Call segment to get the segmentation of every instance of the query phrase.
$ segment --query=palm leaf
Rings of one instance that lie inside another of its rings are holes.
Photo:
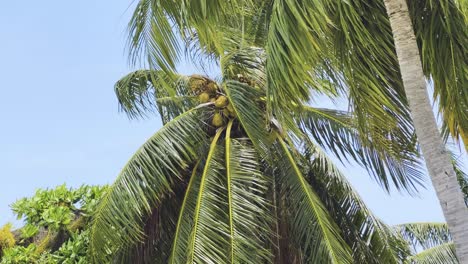
[[[317,146],[312,142],[306,140],[303,148],[305,153],[301,158],[304,159],[304,168],[306,172],[306,179],[321,199],[331,216],[343,232],[343,237],[352,250],[355,263],[399,263],[409,255],[409,251],[404,241],[397,236],[369,210],[358,194],[350,184],[340,170],[336,167],[331,159]]]
[[[188,257],[187,248],[191,234],[193,222],[193,217],[195,209],[196,203],[197,191],[199,187],[200,181],[200,163],[199,161],[194,167],[192,172],[188,186],[186,191],[184,197],[179,214],[175,230],[175,232],[171,249],[171,254],[168,263],[174,264],[175,263],[185,263]]]
[[[278,158],[279,181],[282,191],[286,193],[289,201],[288,206],[291,216],[289,223],[292,237],[296,247],[302,249],[304,261],[308,263],[352,263],[352,259],[350,250],[343,239],[340,231],[326,210],[320,199],[307,182],[295,161],[288,147],[282,138],[278,137],[279,145],[277,149],[279,157]]]
[[[440,245],[446,243],[451,242],[452,239],[448,229],[448,226],[444,223],[409,223],[407,224],[398,225],[394,227],[395,231],[401,233],[403,237],[412,245],[415,251],[420,247],[426,249]]]
[[[334,154],[341,162],[350,159],[367,169],[384,188],[389,191],[392,183],[398,190],[405,190],[412,193],[417,185],[422,185],[423,180],[423,175],[421,163],[414,142],[410,145],[404,145],[409,142],[401,142],[389,140],[388,138],[374,137],[379,131],[367,134],[360,133],[354,116],[347,112],[329,109],[323,109],[306,106],[296,108],[295,119],[302,130],[307,132],[307,135],[311,136],[316,143]]]
[[[462,1],[450,0],[444,1],[419,0],[407,2],[419,47],[424,73],[428,79],[432,80],[434,87],[434,101],[438,102],[439,111],[443,119],[446,130],[456,141],[462,138],[468,151],[468,114],[466,110],[468,107],[468,93],[466,88],[468,84],[468,57],[465,44],[468,43],[468,32],[467,1]]]
[[[259,158],[249,142],[245,140],[232,139],[231,134],[232,120],[228,126],[226,134],[226,164],[227,190],[229,213],[230,253],[229,252],[230,263],[269,263],[272,258],[268,248],[266,248],[265,238],[270,237],[272,232],[269,228],[271,221],[269,213],[270,206],[264,197],[269,186],[262,173]]]
[[[269,136],[267,129],[269,125],[265,119],[265,109],[262,109],[261,102],[262,91],[243,83],[236,81],[227,81],[225,86],[227,95],[234,109],[238,119],[243,128],[254,145],[259,154],[263,157],[265,157],[270,145],[268,138]]]
[[[115,91],[121,109],[131,118],[141,118],[157,111],[163,120],[165,124],[173,118],[190,109],[196,105],[196,98],[190,89],[189,84],[191,77],[173,74],[173,78],[163,71],[145,70],[138,70],[127,75],[120,79],[115,85]]]
[[[98,206],[91,231],[91,242],[92,256],[98,261],[105,257],[107,252],[112,249],[130,246],[142,240],[145,236],[143,228],[145,219],[154,209],[158,207],[163,199],[172,193],[174,184],[184,178],[184,173],[196,159],[200,150],[207,137],[202,117],[204,112],[199,108],[185,113],[169,123],[147,141],[134,155],[125,166]]]
[[[425,250],[409,258],[406,263],[413,264],[457,264],[459,263],[456,256],[455,251],[455,247],[453,243],[445,243]]]
[[[188,263],[228,263],[229,233],[229,227],[227,223],[227,215],[226,211],[227,199],[225,190],[227,189],[223,172],[225,171],[223,160],[224,148],[217,143],[224,129],[219,129],[213,138],[200,181],[200,187],[197,197],[195,211],[193,219],[193,227],[191,236],[187,250],[189,254]]]

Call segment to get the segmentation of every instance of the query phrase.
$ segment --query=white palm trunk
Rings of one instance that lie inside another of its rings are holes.
[[[456,253],[460,263],[468,263],[468,210],[464,203],[462,193],[457,181],[456,175],[451,163],[450,157],[446,150],[439,132],[430,102],[416,40],[406,1],[407,0],[384,0],[391,24],[403,82],[419,142],[424,156],[427,168],[438,197],[445,217],[456,246]]]

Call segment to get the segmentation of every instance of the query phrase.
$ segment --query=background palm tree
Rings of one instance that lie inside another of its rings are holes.
[[[456,264],[460,263],[457,259],[453,242],[447,226],[445,223],[407,223],[409,224],[404,224],[393,227],[394,231],[405,239],[411,246],[412,254],[407,258],[405,263],[414,264]]]
[[[384,0],[390,20],[393,31],[395,45],[406,95],[408,99],[415,128],[424,158],[446,220],[452,232],[458,258],[461,263],[468,263],[468,210],[458,183],[456,173],[452,166],[449,153],[445,149],[445,145],[442,140],[435,118],[432,113],[432,109],[426,87],[421,60],[406,0]],[[468,108],[463,99],[460,101],[465,110],[465,115]],[[454,84],[448,85],[449,90],[458,84],[455,76]],[[461,72],[461,78],[466,79],[466,72]],[[451,14],[449,10],[443,11],[444,15]],[[447,0],[445,4],[457,5]],[[450,9],[442,4],[442,8]],[[465,132],[460,128],[462,136]],[[455,106],[458,102],[451,102]],[[463,31],[467,25],[463,28],[458,29]],[[466,93],[461,93],[462,98]]]

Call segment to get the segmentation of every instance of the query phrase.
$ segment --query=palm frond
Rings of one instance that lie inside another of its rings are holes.
[[[227,81],[225,86],[227,94],[234,109],[238,119],[248,136],[253,143],[260,156],[265,157],[269,147],[269,136],[267,132],[267,129],[269,125],[266,121],[265,113],[265,109],[262,109],[261,104],[262,91],[243,83],[236,81]]]
[[[295,115],[296,122],[302,130],[307,132],[307,135],[311,136],[316,143],[334,154],[340,161],[353,160],[366,169],[373,175],[375,180],[389,192],[392,185],[401,190],[405,190],[412,193],[418,185],[422,185],[423,181],[423,170],[414,141],[409,145],[404,145],[411,142],[394,141],[389,138],[375,137],[381,131],[373,131],[367,134],[363,134],[359,130],[358,125],[354,116],[347,112],[329,109],[323,109],[306,106],[297,109]]]
[[[311,90],[303,84],[307,83],[314,83],[314,73],[311,65],[316,65],[319,61],[323,61],[321,57],[326,50],[322,49],[328,45],[327,41],[324,37],[329,30],[330,24],[330,20],[327,13],[325,1],[316,1],[310,2],[277,0],[272,2],[271,7],[271,14],[269,18],[266,44],[266,66],[268,89],[268,103],[277,106],[288,107],[291,101],[297,103],[308,100]],[[287,115],[287,112],[279,112],[279,108],[273,107],[276,116],[283,120],[280,116]]]
[[[197,191],[200,185],[201,168],[200,161],[194,166],[184,197],[183,201],[180,208],[178,219],[176,224],[174,236],[172,246],[170,252],[171,252],[168,263],[174,264],[175,263],[183,263],[187,261],[188,257],[187,247],[191,236],[193,223],[193,217],[195,210],[196,204],[196,200],[198,193]]]
[[[142,58],[149,67],[153,69],[160,69],[169,72],[175,69],[176,65],[180,58],[181,52],[181,48],[179,43],[179,39],[173,28],[175,22],[181,20],[178,10],[183,7],[180,2],[164,1],[140,0],[129,23],[128,27],[129,35],[128,44],[130,51],[130,62],[134,65]]]
[[[303,147],[304,151],[303,156],[298,158],[305,158],[303,167],[306,172],[306,179],[321,199],[331,216],[343,232],[343,237],[352,250],[355,263],[399,263],[410,254],[405,242],[397,236],[368,209],[358,194],[350,184],[340,170],[335,166],[333,162],[320,147],[311,142],[306,140]]]
[[[278,156],[278,175],[281,186],[282,192],[287,193],[286,196],[288,200],[287,209],[291,217],[288,221],[290,226],[291,235],[296,247],[302,251],[304,261],[308,263],[353,263],[350,250],[343,239],[340,230],[326,210],[325,207],[320,199],[305,179],[288,147],[281,137],[278,138],[279,143],[277,147]]]
[[[158,112],[164,124],[182,113],[190,109],[196,105],[196,95],[190,90],[189,83],[192,77],[173,74],[173,78],[163,71],[149,70],[138,70],[127,75],[120,79],[115,85],[115,92],[119,103],[120,109],[126,113],[131,118],[140,118],[145,117],[150,113]]]
[[[171,251],[172,241],[176,229],[177,217],[179,212],[178,208],[181,208],[182,200],[184,192],[188,189],[186,182],[179,182],[174,188],[174,195],[169,196],[161,202],[159,207],[153,209],[149,217],[145,218],[143,230],[145,235],[142,241],[135,244],[129,247],[125,247],[117,252],[112,258],[112,263],[127,263],[140,264],[157,262],[155,263],[167,263]]]
[[[213,139],[206,159],[206,163],[200,181],[200,187],[198,192],[193,220],[193,228],[187,249],[189,256],[188,263],[228,263],[229,233],[228,217],[226,212],[227,204],[226,190],[227,188],[224,173],[225,170],[223,160],[224,150],[223,146],[217,143],[224,129],[219,129]]]
[[[154,209],[158,207],[163,199],[172,193],[174,184],[184,178],[184,174],[197,158],[201,147],[207,139],[203,119],[204,113],[203,109],[197,109],[184,113],[169,123],[147,141],[134,155],[125,166],[98,206],[91,230],[91,241],[92,257],[99,261],[106,256],[109,248],[129,247],[143,239],[145,235],[143,230],[144,220]]]
[[[453,241],[449,232],[448,227],[445,223],[409,223],[395,226],[394,230],[402,235],[404,239],[408,241],[413,247],[415,251],[420,247],[426,249],[440,245],[446,243]]]
[[[468,151],[468,114],[466,110],[468,107],[468,92],[466,88],[468,84],[468,55],[466,51],[466,43],[468,43],[468,19],[466,11],[467,7],[466,1],[449,0],[443,1],[421,0],[415,1],[408,1],[408,5],[420,52],[424,73],[428,79],[433,80],[434,90],[434,101],[438,102],[439,109],[448,133],[456,140],[463,139]]]
[[[268,183],[262,174],[260,162],[256,152],[247,140],[231,139],[231,132],[232,122],[230,122],[227,129],[226,136],[226,164],[227,190],[229,214],[230,254],[229,252],[230,263],[269,263],[272,258],[271,253],[267,247],[265,241],[270,237],[272,232],[269,228],[271,222],[270,209],[270,205],[265,198],[266,191],[269,187]]]
[[[413,256],[409,257],[406,263],[411,264],[457,264],[459,263],[456,256],[455,251],[455,247],[453,243],[445,243],[425,250]]]

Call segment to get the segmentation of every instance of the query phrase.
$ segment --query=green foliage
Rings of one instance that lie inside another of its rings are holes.
[[[0,228],[0,258],[2,255],[2,251],[3,251],[12,247],[15,245],[15,238],[12,232],[11,233],[12,225],[13,224],[7,224]]]
[[[55,264],[51,257],[50,252],[46,251],[44,252],[38,253],[37,247],[35,244],[31,244],[25,247],[23,246],[17,246],[6,250],[4,255],[0,262],[2,264]]]
[[[332,166],[326,166],[312,173],[316,182],[311,181],[307,168],[325,156],[315,153],[307,156],[299,142],[309,142],[318,148],[333,149],[332,153],[344,159],[352,158],[381,178],[391,177],[395,186],[405,189],[418,182],[419,168],[413,145],[408,146],[404,153],[395,153],[392,143],[376,147],[377,143],[366,145],[366,153],[362,151],[364,143],[359,135],[354,116],[349,113],[316,108],[295,103],[289,110],[293,120],[277,119],[268,112],[266,79],[262,77],[265,65],[259,61],[251,71],[240,68],[246,61],[246,57],[232,56],[222,62],[230,67],[223,79],[215,85],[217,97],[226,98],[225,103],[191,101],[191,104],[179,104],[180,99],[210,90],[206,87],[216,81],[198,75],[186,76],[172,75],[186,81],[184,88],[180,88],[180,82],[173,82],[174,97],[159,93],[159,88],[166,84],[164,71],[140,71],[126,76],[116,84],[115,90],[122,108],[130,117],[141,116],[157,109],[161,115],[165,125],[146,142],[130,159],[99,205],[90,236],[93,262],[101,263],[157,260],[162,263],[208,262],[219,263],[280,263],[289,260],[310,263],[378,263],[377,255],[389,263],[398,263],[407,256],[407,246],[367,210],[344,178],[336,184],[316,184],[330,177],[341,178],[339,171]],[[223,122],[220,127],[210,126],[213,116],[223,112]],[[388,158],[385,162],[379,162],[379,156]],[[233,74],[239,69],[246,75]],[[141,82],[143,72],[148,76]],[[192,89],[195,79],[197,89]],[[158,102],[164,98],[165,104]]]
[[[23,220],[25,224],[18,232],[20,240],[16,246],[5,247],[4,254],[0,258],[0,264],[44,264],[67,263],[71,264],[82,263],[91,263],[88,258],[89,232],[89,223],[94,214],[97,204],[108,187],[90,186],[82,186],[76,189],[68,188],[63,184],[54,189],[37,190],[33,197],[20,199],[11,206],[13,210],[19,219]],[[10,229],[12,225],[8,225],[0,230],[0,239],[3,230]]]

